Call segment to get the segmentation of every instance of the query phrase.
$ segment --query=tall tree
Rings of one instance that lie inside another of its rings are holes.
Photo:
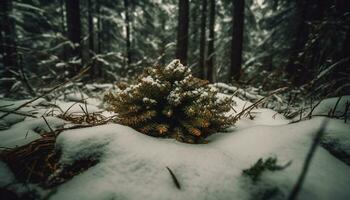
[[[295,7],[295,19],[296,23],[294,33],[294,40],[291,46],[289,59],[286,66],[286,70],[294,84],[301,85],[312,79],[313,71],[317,69],[319,63],[316,62],[318,59],[321,47],[314,44],[311,48],[306,46],[313,33],[311,24],[315,24],[323,19],[326,9],[332,6],[327,0],[323,1],[313,0],[306,1],[302,0],[297,0]],[[306,52],[307,49],[310,52]]]
[[[189,23],[189,0],[179,0],[178,22],[177,33],[177,41],[176,54],[176,58],[180,59],[180,60],[185,66],[187,63],[187,55],[188,43]]]
[[[93,13],[93,4],[91,0],[89,0],[87,1],[88,7],[88,29],[89,35],[88,33],[89,49],[89,55],[90,59],[94,56],[95,52],[94,43],[94,30]],[[94,60],[92,60],[90,71],[90,77],[93,78],[97,77],[98,75],[96,72],[96,66]]]
[[[232,30],[231,51],[231,64],[229,72],[229,77],[234,79],[237,81],[240,79],[241,75],[242,56],[243,44],[243,40],[244,18],[244,9],[245,1],[243,0],[233,0],[233,23]]]
[[[216,10],[215,7],[216,5],[215,0],[210,0],[210,4],[209,23],[209,37],[208,46],[207,65],[206,63],[207,69],[207,80],[210,80],[208,81],[213,82],[214,63],[215,55],[214,45],[215,37],[215,14]]]
[[[199,70],[200,72],[199,77],[203,79],[207,78],[206,77],[206,58],[205,54],[206,40],[206,24],[207,6],[207,0],[202,0],[201,19],[201,24],[200,47],[199,66]]]
[[[126,51],[127,61],[127,65],[130,66],[132,60],[131,55],[131,46],[130,27],[130,23],[129,6],[129,0],[124,0],[125,18],[126,37]]]
[[[293,78],[294,83],[299,84],[301,83],[301,79],[295,77],[302,72],[306,73],[303,69],[303,63],[299,62],[301,61],[301,57],[299,55],[303,50],[308,39],[309,29],[306,21],[307,19],[307,11],[308,13],[307,5],[308,5],[307,1],[298,0],[297,2],[296,0],[296,6],[295,11],[296,9],[295,21],[296,21],[295,38],[291,47],[291,51],[290,56],[288,62],[286,66],[286,70],[289,75],[289,76]]]
[[[73,56],[80,58],[82,58],[81,47],[80,42],[81,44],[81,30],[80,9],[80,4],[79,0],[65,0],[66,9],[67,27],[67,35],[69,40],[73,43],[75,47],[72,51]],[[78,66],[74,66],[74,72],[76,72],[79,70],[80,66],[76,65]]]
[[[66,32],[66,28],[65,24],[66,22],[65,17],[65,13],[64,4],[65,6],[64,0],[60,0],[60,7],[61,23],[61,30],[64,35]]]
[[[91,0],[88,0],[88,23],[89,39],[89,55],[92,56],[94,51],[94,31],[93,14],[93,5]]]
[[[13,7],[12,0],[3,0],[1,5],[0,7],[1,23],[0,21],[1,46],[0,50],[2,55],[2,60],[4,68],[4,74],[1,75],[4,77],[10,77],[11,75],[10,69],[11,70],[17,68],[17,57],[16,38],[15,23],[13,17],[11,17],[12,7]],[[3,84],[5,84],[7,89],[11,88],[12,84],[11,82],[7,82]]]
[[[98,42],[97,47],[97,53],[99,53],[100,55],[102,46],[101,43],[102,45],[101,30],[101,4],[100,0],[97,0],[96,3],[96,7],[97,23],[97,44]]]

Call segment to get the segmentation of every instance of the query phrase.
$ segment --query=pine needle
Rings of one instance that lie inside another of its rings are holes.
[[[181,187],[179,182],[175,175],[169,167],[166,167],[170,174],[176,187],[180,190],[181,190]]]

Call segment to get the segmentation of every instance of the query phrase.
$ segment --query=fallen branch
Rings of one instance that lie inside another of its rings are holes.
[[[256,107],[265,100],[275,94],[279,92],[285,91],[288,87],[282,87],[284,88],[280,88],[271,92],[266,96],[262,98],[261,98],[257,101],[251,105],[245,108],[243,108],[241,112],[234,116],[234,119],[237,120],[241,118],[242,116],[248,112],[248,113],[253,109]]]
[[[10,114],[11,114],[11,112],[17,111],[22,108],[35,101],[49,94],[57,89],[62,87],[68,83],[73,81],[79,78],[80,77],[89,70],[90,67],[89,67],[82,69],[81,72],[72,78],[54,87],[43,94],[36,97],[31,100],[30,100],[26,102],[14,109],[10,111],[8,111],[4,114],[0,116],[0,119],[2,119]]]
[[[7,112],[5,113],[20,115],[28,117],[37,118],[37,116],[27,113],[23,113],[15,111],[1,110],[0,108],[0,112]]]

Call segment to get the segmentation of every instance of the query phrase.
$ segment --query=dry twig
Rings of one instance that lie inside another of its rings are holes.
[[[73,81],[79,78],[80,77],[89,70],[89,67],[82,69],[81,72],[72,78],[54,87],[41,95],[38,96],[22,104],[16,108],[10,111],[6,111],[6,113],[0,116],[0,120],[1,119],[7,116],[13,112],[17,111],[22,108],[35,101],[49,94],[57,89],[62,87],[68,83]]]

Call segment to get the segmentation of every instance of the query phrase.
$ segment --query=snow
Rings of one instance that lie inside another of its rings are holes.
[[[61,133],[57,139],[56,148],[62,152],[60,163],[64,166],[69,165],[80,159],[96,159],[98,163],[59,186],[50,198],[51,200],[90,199],[189,199],[254,199],[255,195],[277,186],[281,197],[287,197],[294,185],[299,175],[315,134],[324,121],[325,117],[314,117],[309,120],[293,123],[282,115],[273,110],[264,108],[252,109],[251,116],[244,116],[225,132],[212,135],[208,139],[208,144],[200,144],[196,145],[181,143],[175,140],[150,137],[140,133],[129,127],[113,123],[88,128],[68,130]],[[322,146],[317,148],[298,199],[348,199],[350,192],[348,188],[350,181],[350,167]],[[48,127],[42,118],[27,118],[0,132],[0,146],[7,148],[23,145],[41,137],[39,129],[48,131]],[[322,144],[335,144],[338,149],[350,156],[350,124],[338,119],[330,119],[325,129]],[[259,158],[277,157],[279,164],[283,165],[291,161],[291,165],[284,170],[273,172],[264,172],[259,183],[253,183],[248,177],[242,176],[242,170],[250,168]],[[83,113],[81,106],[85,109],[85,104],[73,102],[71,97],[68,102],[61,100],[56,101],[56,105],[65,111],[72,106],[67,113]],[[219,99],[230,98],[237,103],[229,114],[235,114],[252,104],[234,96],[218,93]],[[14,182],[15,178],[4,163],[0,162],[0,187]],[[338,98],[323,100],[314,110],[313,114],[328,113],[329,108],[333,108]],[[47,117],[48,122],[53,129],[64,125],[68,123],[56,117]],[[94,99],[86,104],[89,112],[100,112],[98,99]],[[341,113],[350,97],[346,96],[340,99],[335,113]],[[181,186],[181,190],[176,188],[166,166],[173,171]],[[106,117],[116,113],[102,112]],[[35,104],[25,109],[33,109]],[[147,97],[144,101],[153,101]],[[16,106],[24,102],[16,102]]]
[[[343,120],[332,120],[328,123],[331,123],[331,126],[328,127],[324,136],[322,142],[323,145],[329,148],[329,150],[334,152],[337,153],[345,154],[345,162],[346,160],[349,165],[350,163],[350,142],[349,125],[344,123]]]
[[[165,67],[165,70],[168,71],[175,73],[178,72],[186,72],[184,71],[189,70],[189,68],[187,68],[180,63],[180,60],[176,59],[174,60]]]
[[[1,119],[0,118],[0,123],[2,127],[6,127],[24,120],[25,116],[19,114],[21,114],[30,113],[34,111],[34,107],[45,102],[46,100],[42,98],[40,98],[15,112],[19,113],[18,114],[12,113],[8,115]],[[22,100],[14,101],[6,100],[2,99],[1,101],[0,99],[0,107],[1,111],[0,112],[0,116],[1,116],[8,113],[4,111],[10,111],[16,108],[29,101],[30,100]]]
[[[13,175],[10,170],[4,162],[0,161],[0,187],[3,187],[15,181],[15,177]]]
[[[260,95],[255,91],[247,91],[241,88],[236,87],[234,86],[230,86],[224,83],[222,83],[218,82],[220,83],[215,83],[214,86],[215,86],[222,89],[226,90],[230,92],[233,92],[236,96],[240,96],[242,98],[246,98],[250,100],[258,100],[264,97]],[[255,88],[250,88],[253,89]]]
[[[248,117],[240,120],[236,123],[237,128],[241,129],[260,125],[272,126],[283,125],[287,124],[290,122],[284,116],[270,109],[264,109],[260,108],[262,109],[256,109],[251,113],[253,117],[253,120]]]
[[[292,124],[276,125],[259,125],[247,128],[238,127],[233,132],[216,134],[209,138],[209,144],[193,145],[180,143],[170,139],[159,139],[146,136],[137,132],[131,128],[116,124],[111,124],[84,129],[82,135],[80,130],[73,130],[62,133],[58,139],[58,147],[63,151],[62,162],[67,164],[71,163],[76,159],[98,157],[101,162],[59,187],[57,192],[51,199],[108,199],[112,198],[133,199],[250,199],[249,189],[255,186],[241,175],[243,169],[248,168],[260,158],[265,158],[269,156],[276,156],[281,163],[293,162],[286,170],[275,172],[265,173],[262,179],[279,188],[285,196],[290,192],[299,174],[315,133],[323,121],[323,117],[310,120]],[[350,193],[346,186],[350,184],[350,168],[330,154],[324,149],[319,147],[313,159],[303,188],[300,195],[300,199],[347,199]],[[166,167],[172,169],[183,188],[179,191],[174,185]],[[331,122],[325,130],[337,130],[337,123]],[[350,128],[346,123],[343,128]],[[89,191],[94,187],[94,193]]]
[[[1,131],[0,132],[0,146],[4,148],[13,148],[17,146],[22,146],[31,142],[41,137],[38,131],[42,130],[46,131],[50,130],[46,123],[45,123],[44,119],[40,118],[37,118],[33,119],[29,119],[18,123],[14,125],[9,129]],[[46,117],[46,119],[51,128],[55,128],[64,125],[64,121],[58,118],[54,117]]]
[[[78,93],[79,92],[75,92],[67,94],[66,99],[70,101],[79,102],[81,102],[88,98],[88,94],[87,96],[86,94],[82,92]]]
[[[67,114],[84,114],[84,112],[82,109],[83,107],[84,111],[87,107],[87,111],[90,113],[94,112],[98,112],[102,110],[98,108],[98,107],[94,105],[81,103],[73,102],[67,102],[57,101],[56,103],[59,108],[64,112]]]
[[[314,109],[312,113],[312,115],[328,115],[331,109],[333,113],[334,108],[335,109],[334,114],[336,116],[340,116],[344,115],[344,113],[346,105],[350,103],[350,95],[346,95],[348,96],[337,97],[329,98],[321,101]],[[349,111],[345,114],[349,117],[350,117],[350,110],[347,110]],[[338,101],[339,99],[339,103]]]

